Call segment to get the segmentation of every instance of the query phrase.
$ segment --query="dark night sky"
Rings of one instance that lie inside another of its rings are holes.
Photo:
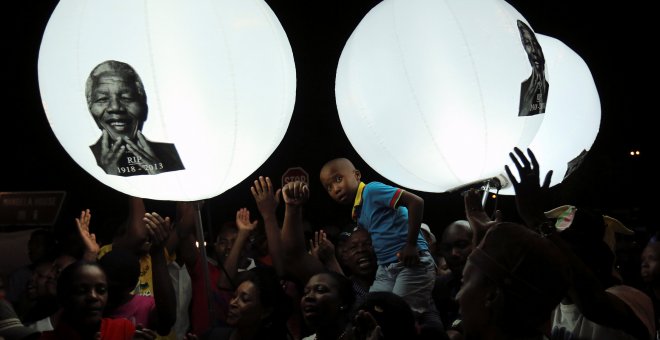
[[[511,4],[529,21],[535,31],[561,40],[580,55],[591,69],[601,98],[602,114],[601,128],[595,143],[584,164],[572,177],[553,189],[552,202],[546,202],[549,208],[566,203],[600,208],[634,228],[650,227],[651,200],[642,198],[642,187],[652,184],[649,163],[656,153],[648,142],[652,134],[651,115],[657,114],[657,69],[654,65],[655,55],[649,52],[652,42],[658,40],[651,21],[644,19],[652,13],[646,1],[615,2],[599,1],[509,0]],[[322,162],[341,155],[354,159],[366,180],[385,180],[367,166],[351,147],[340,125],[334,100],[334,78],[337,62],[345,42],[362,17],[379,1],[369,0],[305,1],[289,0],[267,0],[289,36],[296,64],[298,82],[296,104],[287,134],[277,150],[265,164],[243,182],[220,196],[207,200],[207,206],[215,220],[231,217],[237,208],[247,206],[255,210],[249,192],[249,185],[259,174],[278,178],[289,166],[302,166],[309,172],[312,182],[312,200],[307,211],[311,222],[320,226],[347,216],[346,211],[336,207],[318,185],[317,174]],[[1,137],[3,152],[1,191],[65,190],[68,198],[60,219],[69,224],[81,209],[90,208],[100,216],[118,214],[123,206],[123,195],[107,187],[89,175],[68,156],[51,131],[40,101],[36,71],[40,39],[50,14],[58,2],[53,0],[26,0],[14,3],[14,11],[4,10],[5,24],[9,24],[3,50],[10,55],[10,63],[5,64],[11,77],[5,84],[5,114],[10,120],[3,123]],[[433,194],[416,192],[426,199],[425,219],[435,231],[461,216],[462,200],[458,194]],[[515,218],[511,197],[504,197],[499,203],[506,215]],[[635,160],[627,156],[629,149],[641,149],[643,156]],[[653,197],[654,191],[651,186],[646,197]]]

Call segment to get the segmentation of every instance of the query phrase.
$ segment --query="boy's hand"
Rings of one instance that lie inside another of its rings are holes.
[[[420,262],[418,250],[416,245],[411,245],[407,244],[402,250],[400,254],[400,260],[404,265],[406,267],[411,267],[416,265]]]
[[[310,193],[309,188],[304,182],[298,181],[294,181],[286,184],[282,189],[283,197],[284,201],[287,205],[298,206],[306,203],[309,198]]]

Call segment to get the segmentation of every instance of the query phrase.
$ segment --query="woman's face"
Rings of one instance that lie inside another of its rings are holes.
[[[226,321],[228,325],[236,328],[249,327],[257,327],[257,326],[263,318],[267,316],[265,308],[262,306],[259,294],[259,289],[250,281],[245,281],[238,286],[235,292],[235,295],[230,302],[229,309]]]
[[[77,322],[83,325],[93,325],[97,324],[101,321],[103,310],[107,301],[107,282],[105,274],[98,266],[86,265],[80,268],[74,275],[71,284],[71,295],[67,297],[65,309],[73,322]]]
[[[331,275],[323,274],[317,274],[311,278],[306,285],[300,305],[305,320],[310,327],[315,328],[322,324],[333,323],[337,320],[342,304],[341,298],[339,292],[338,284]]]

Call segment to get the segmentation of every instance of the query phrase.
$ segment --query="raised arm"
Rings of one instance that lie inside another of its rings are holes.
[[[195,268],[195,262],[199,256],[199,252],[195,244],[197,240],[195,233],[195,206],[196,202],[177,202],[177,216],[175,224],[175,233],[177,255],[182,258],[189,271]]]
[[[310,193],[307,185],[303,182],[296,181],[288,183],[282,188],[283,198],[286,205],[285,210],[284,224],[282,231],[282,245],[288,272],[301,282],[306,283],[312,275],[325,271],[322,263],[307,252],[304,235],[302,208],[309,198]]]
[[[246,208],[241,208],[236,213],[236,223],[238,231],[236,239],[227,257],[224,262],[224,267],[228,275],[221,275],[218,284],[221,289],[228,289],[233,290],[237,287],[231,287],[231,283],[235,281],[236,276],[238,272],[238,264],[243,253],[243,250],[251,232],[257,227],[257,220],[250,222],[250,211]]]
[[[314,232],[313,238],[309,240],[310,244],[310,254],[322,262],[327,269],[345,275],[336,257],[335,252],[335,247],[333,243],[327,238],[327,235],[324,230]]]
[[[423,217],[424,209],[424,200],[420,197],[414,194],[404,190],[401,195],[398,204],[404,206],[408,209],[408,234],[406,244],[401,252],[401,260],[405,266],[412,266],[419,263],[419,255],[417,247],[417,241]]]
[[[567,243],[552,229],[543,229],[549,225],[553,227],[555,225],[547,220],[540,204],[547,194],[552,172],[547,174],[542,185],[540,185],[539,166],[535,156],[531,150],[527,150],[529,160],[521,150],[516,147],[510,155],[519,175],[519,179],[515,178],[507,165],[505,169],[515,189],[518,212],[529,228],[541,231],[560,248],[567,257],[572,268],[572,283],[568,294],[573,303],[575,303],[582,314],[591,321],[610,327],[620,329],[640,339],[648,339],[649,335],[646,327],[629,306],[618,297],[608,292],[591,270],[575,253]]]
[[[83,260],[90,262],[95,262],[97,258],[100,248],[96,240],[96,235],[90,232],[89,226],[91,221],[91,213],[89,209],[81,211],[81,216],[75,219],[78,231],[85,249],[84,248]]]
[[[143,220],[148,231],[151,241],[150,253],[152,270],[153,292],[156,308],[157,325],[156,330],[158,334],[163,335],[169,334],[176,320],[176,313],[177,305],[175,293],[167,267],[167,259],[165,255],[165,244],[172,230],[172,227],[169,216],[164,218],[155,213],[145,213]]]
[[[501,212],[496,210],[496,219],[492,220],[486,213],[482,204],[479,192],[475,189],[471,189],[463,193],[465,210],[466,217],[472,229],[472,234],[473,238],[472,241],[474,248],[478,245],[488,230],[493,226],[501,221]]]
[[[143,199],[138,197],[128,196],[129,214],[126,223],[126,229],[122,236],[116,237],[113,241],[113,247],[117,246],[135,251],[141,247],[144,242],[148,241],[149,236],[143,220],[146,210]]]
[[[279,201],[279,196],[282,189],[275,190],[270,178],[261,176],[254,181],[254,185],[250,189],[263,220],[267,239],[269,253],[273,262],[273,266],[280,277],[284,274],[283,257],[281,241],[281,232],[277,218],[276,211]]]
[[[521,218],[528,227],[536,230],[540,224],[547,220],[544,214],[542,203],[549,193],[549,186],[553,172],[549,171],[545,176],[543,184],[540,186],[540,175],[539,164],[535,156],[532,151],[528,149],[529,160],[519,148],[514,148],[514,152],[508,153],[517,170],[520,180],[517,180],[507,165],[505,165],[505,170],[514,188],[516,204],[518,212]]]

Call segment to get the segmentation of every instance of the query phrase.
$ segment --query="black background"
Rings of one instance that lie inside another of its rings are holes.
[[[643,232],[655,228],[653,214],[657,191],[650,164],[656,153],[650,143],[656,133],[652,117],[658,115],[657,54],[655,50],[658,40],[653,22],[647,19],[653,12],[645,1],[613,2],[607,1],[509,0],[511,4],[526,18],[536,32],[558,38],[580,55],[591,69],[601,99],[602,113],[600,132],[583,165],[566,181],[552,189],[553,197],[547,204],[547,209],[566,203],[597,208],[621,220],[630,227]],[[212,224],[232,218],[238,208],[246,206],[257,213],[249,191],[250,183],[259,175],[270,176],[279,184],[280,176],[288,167],[303,166],[311,176],[312,196],[305,215],[316,228],[344,222],[348,216],[347,210],[331,202],[318,183],[318,172],[323,162],[340,155],[353,159],[367,181],[377,180],[388,182],[368,167],[350,145],[339,122],[334,99],[334,80],[337,63],[344,44],[363,16],[380,1],[364,0],[310,1],[274,0],[268,2],[286,31],[293,49],[297,72],[297,93],[294,113],[285,138],[268,161],[236,187],[219,196],[207,200],[205,206],[206,217]],[[13,3],[14,10],[3,9],[5,30],[2,50],[11,57],[4,69],[10,73],[3,90],[3,115],[8,119],[1,124],[2,168],[0,191],[65,190],[68,197],[60,217],[60,226],[73,227],[73,219],[83,208],[91,208],[94,216],[92,226],[103,240],[111,233],[95,221],[124,214],[125,196],[99,182],[77,165],[62,148],[49,127],[40,99],[37,78],[37,62],[41,36],[51,13],[57,4],[55,0],[25,0]],[[415,191],[426,200],[425,220],[437,234],[448,222],[462,217],[462,197],[457,193],[434,194]],[[497,204],[509,219],[517,219],[512,197],[501,197]],[[639,149],[641,157],[632,158],[627,153]],[[147,202],[154,209],[164,207],[160,202]]]

